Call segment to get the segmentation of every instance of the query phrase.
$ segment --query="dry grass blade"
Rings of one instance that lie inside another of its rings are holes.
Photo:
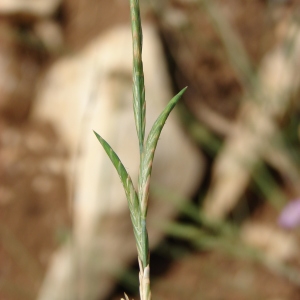
[[[238,116],[236,120],[236,130],[230,133],[220,153],[214,163],[212,176],[213,180],[208,192],[204,201],[204,212],[211,218],[218,220],[223,219],[236,205],[250,182],[251,176],[270,146],[270,141],[276,137],[278,123],[291,106],[292,96],[299,87],[300,83],[299,69],[300,63],[299,55],[300,51],[300,26],[297,20],[292,16],[290,23],[286,30],[286,35],[285,40],[276,45],[262,60],[260,69],[258,73],[259,77],[259,87],[252,91],[254,99],[245,94],[245,100],[240,107]]]
[[[130,0],[131,22],[132,31],[133,49],[133,93],[134,99],[133,103],[135,120],[137,133],[139,141],[140,153],[144,152],[143,151],[145,130],[145,124],[146,108],[145,95],[144,76],[143,72],[142,53],[142,31],[140,13],[139,4],[139,0]]]
[[[126,293],[124,293],[125,299],[123,298],[120,299],[122,300],[129,300],[129,298]]]
[[[203,0],[195,0],[199,5],[203,6],[211,20],[213,25],[215,29],[222,41],[228,55],[230,61],[237,74],[239,79],[243,85],[247,90],[256,86],[257,82],[257,78],[254,70],[254,66],[245,48],[240,39],[228,20],[227,20],[222,12],[222,10],[216,2],[217,1]]]
[[[152,165],[157,144],[160,135],[163,127],[170,113],[180,99],[187,88],[187,87],[180,91],[177,95],[173,97],[163,111],[159,116],[153,125],[151,130],[148,136],[145,146],[145,150],[142,157],[139,178],[139,191],[141,211],[143,217],[145,218],[147,214],[148,200],[149,195],[150,179],[152,169]]]

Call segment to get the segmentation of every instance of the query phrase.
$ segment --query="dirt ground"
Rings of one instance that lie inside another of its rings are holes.
[[[60,162],[68,156],[63,144],[49,124],[30,123],[26,117],[20,121],[2,116],[0,121],[0,299],[7,300],[35,299],[51,255],[70,233],[71,227],[70,211],[67,200],[66,180]],[[143,2],[143,14],[145,19],[156,23],[164,44],[175,89],[186,85],[190,87],[184,99],[186,106],[194,110],[201,109],[204,104],[226,119],[233,120],[239,105],[243,89],[243,82],[228,58],[224,45],[216,29],[204,9],[190,1],[161,1],[158,7]],[[300,300],[300,288],[256,262],[217,251],[197,251],[188,244],[167,239],[157,250],[152,261],[155,275],[152,292],[155,299],[260,300]],[[280,25],[284,26],[284,17],[297,7],[297,1],[248,0],[244,1],[227,0],[223,11],[238,34],[255,68],[263,56],[280,37]],[[114,25],[129,22],[128,1],[114,0],[91,0],[83,1],[65,0],[56,18],[63,28],[66,52],[77,52],[101,32]],[[264,219],[268,222],[276,222],[277,215],[266,212],[266,206],[260,205],[252,218]],[[123,283],[108,299],[120,299],[122,289],[132,292],[130,286]],[[42,61],[42,69],[53,59],[48,57]],[[207,153],[208,161],[212,162],[214,157]]]

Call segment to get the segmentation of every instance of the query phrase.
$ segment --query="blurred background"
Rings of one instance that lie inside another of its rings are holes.
[[[152,248],[152,296],[156,299],[249,300],[300,300],[300,148],[300,104],[299,97],[300,75],[300,2],[295,0],[141,0],[142,21],[156,29],[168,78],[166,83],[173,95],[185,86],[189,87],[177,109],[177,123],[191,147],[190,152],[179,152],[178,160],[188,165],[188,157],[193,158],[197,170],[188,174],[189,179],[182,195],[154,180],[152,187],[152,197],[162,199],[174,208],[174,212],[164,219],[161,225],[163,233]],[[80,155],[80,149],[74,150],[72,130],[81,130],[80,123],[60,133],[59,117],[62,122],[72,115],[71,108],[80,110],[81,105],[58,106],[41,113],[39,103],[52,100],[45,91],[51,90],[62,99],[67,96],[62,83],[68,84],[69,96],[76,95],[82,68],[57,68],[58,75],[64,73],[64,81],[53,80],[55,66],[70,60],[75,64],[85,64],[84,55],[88,55],[87,48],[116,26],[129,26],[129,5],[127,0],[45,0],[41,1],[17,0],[0,0],[0,300],[36,299],[71,300],[67,295],[48,296],[40,290],[55,290],[60,275],[54,272],[50,280],[45,280],[53,266],[53,255],[71,239],[78,212],[74,214],[73,203],[76,187],[69,184],[73,173],[65,166]],[[138,270],[134,251],[124,261],[124,270],[107,283],[101,276],[92,279],[94,286],[109,285],[103,293],[96,290],[93,294],[71,299],[120,299],[124,291],[134,299],[138,299]],[[78,148],[80,136],[73,137]],[[180,176],[183,170],[171,170]]]

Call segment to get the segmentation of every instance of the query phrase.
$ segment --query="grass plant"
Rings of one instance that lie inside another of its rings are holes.
[[[165,123],[170,113],[183,94],[186,88],[183,89],[174,97],[170,101],[153,125],[145,141],[146,110],[145,91],[142,55],[142,30],[140,13],[139,0],[130,0],[131,23],[133,47],[133,108],[137,134],[139,142],[140,158],[140,164],[137,188],[134,185],[122,162],[114,151],[110,146],[98,133],[94,132],[101,145],[102,145],[118,173],[123,185],[128,203],[137,248],[139,265],[140,271],[139,275],[140,295],[141,300],[151,300],[150,281],[150,258],[148,238],[146,222],[149,195],[150,179],[155,151],[160,134]],[[126,294],[126,299],[129,299]]]

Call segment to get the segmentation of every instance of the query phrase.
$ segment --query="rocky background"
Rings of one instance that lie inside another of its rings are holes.
[[[187,84],[188,90],[160,140],[153,177],[149,226],[152,243],[152,295],[156,299],[300,300],[300,285],[299,226],[300,222],[299,99],[300,33],[298,1],[252,0],[243,1],[173,0],[143,0],[141,4],[145,30],[144,60],[150,125],[172,95]],[[31,299],[120,299],[125,291],[137,300],[138,283],[135,249],[125,201],[117,177],[89,132],[95,128],[112,143],[134,177],[137,171],[131,112],[131,102],[129,8],[127,0],[35,0],[2,0],[0,7],[0,300]]]

